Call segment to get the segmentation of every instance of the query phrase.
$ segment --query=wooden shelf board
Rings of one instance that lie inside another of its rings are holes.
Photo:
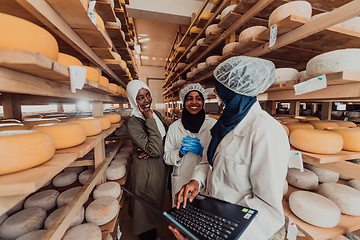
[[[214,5],[213,6],[211,10],[211,13],[213,13],[219,8],[223,1],[224,0],[218,0],[216,4]]]
[[[208,44],[202,43],[198,46],[198,50],[196,51],[202,52],[207,49],[207,47],[210,45]]]
[[[87,166],[94,166],[94,161],[95,163],[94,159],[90,160],[77,160],[70,164],[68,167],[72,167]]]
[[[93,47],[92,50],[102,59],[112,59],[114,58],[111,52],[111,48],[99,48]]]
[[[90,47],[109,48],[111,48],[112,44],[112,42],[106,31],[100,28],[98,29],[87,29],[77,28],[73,30],[84,40],[84,42]]]
[[[202,43],[207,44],[209,45],[210,44],[221,36],[221,33],[217,33],[211,32],[207,37],[206,35],[204,42]]]
[[[127,24],[126,17],[124,9],[121,9],[117,8],[116,7],[115,12],[116,17],[118,17],[121,23],[123,32],[126,33],[130,32],[129,31],[128,25]]]
[[[232,11],[231,11],[219,22],[218,27],[222,28],[227,29],[233,25],[234,23],[242,17],[242,14],[236,13]]]
[[[116,18],[114,10],[111,5],[110,2],[110,0],[97,0],[96,3],[95,8],[98,14],[102,19],[105,22],[116,22]]]
[[[111,90],[104,86],[98,83],[93,82],[87,79],[85,80],[85,84],[83,88],[84,89],[85,89],[96,92],[101,93],[108,95],[114,92],[111,91]]]
[[[38,166],[22,171],[16,173],[8,174],[0,176],[0,196],[5,196],[20,195],[29,194],[35,191],[41,187],[66,167],[73,162],[74,162],[77,157],[75,153],[61,154],[56,153],[51,159],[44,163]]]
[[[125,48],[127,47],[126,42],[123,36],[122,36],[120,27],[115,25],[105,24],[106,31],[107,31],[114,44],[116,47],[117,48]]]

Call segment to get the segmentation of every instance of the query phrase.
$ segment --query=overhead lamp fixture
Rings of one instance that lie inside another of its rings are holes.
[[[136,53],[140,55],[141,53],[141,48],[140,44],[136,43],[134,47],[136,52]]]

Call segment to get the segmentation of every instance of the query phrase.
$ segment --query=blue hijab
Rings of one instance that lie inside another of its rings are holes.
[[[216,90],[219,96],[223,101],[225,107],[222,116],[218,120],[211,130],[212,139],[209,145],[207,153],[208,161],[211,166],[213,166],[213,159],[215,151],[218,145],[227,133],[235,128],[242,120],[247,114],[253,105],[257,100],[256,96],[247,96],[233,92],[227,88],[222,84],[215,80],[215,84]]]

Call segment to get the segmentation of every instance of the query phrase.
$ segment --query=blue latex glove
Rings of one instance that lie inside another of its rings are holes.
[[[184,147],[182,143],[180,150],[180,152],[182,155],[186,155],[187,154],[189,150],[187,150],[185,146]]]
[[[190,144],[182,144],[182,147],[184,147],[184,150],[189,152],[189,151],[194,153],[198,155],[202,155],[204,148],[201,144],[202,143],[195,141],[197,142],[193,142]]]

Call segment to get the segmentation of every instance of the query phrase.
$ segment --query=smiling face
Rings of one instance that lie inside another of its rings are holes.
[[[149,90],[142,88],[138,91],[138,93],[136,97],[136,101],[139,107],[140,107],[144,110],[149,110],[152,102],[152,98],[150,93]]]
[[[203,101],[198,91],[193,91],[188,94],[186,99],[185,100],[185,108],[192,114],[196,114],[200,112],[200,111],[203,107]]]

